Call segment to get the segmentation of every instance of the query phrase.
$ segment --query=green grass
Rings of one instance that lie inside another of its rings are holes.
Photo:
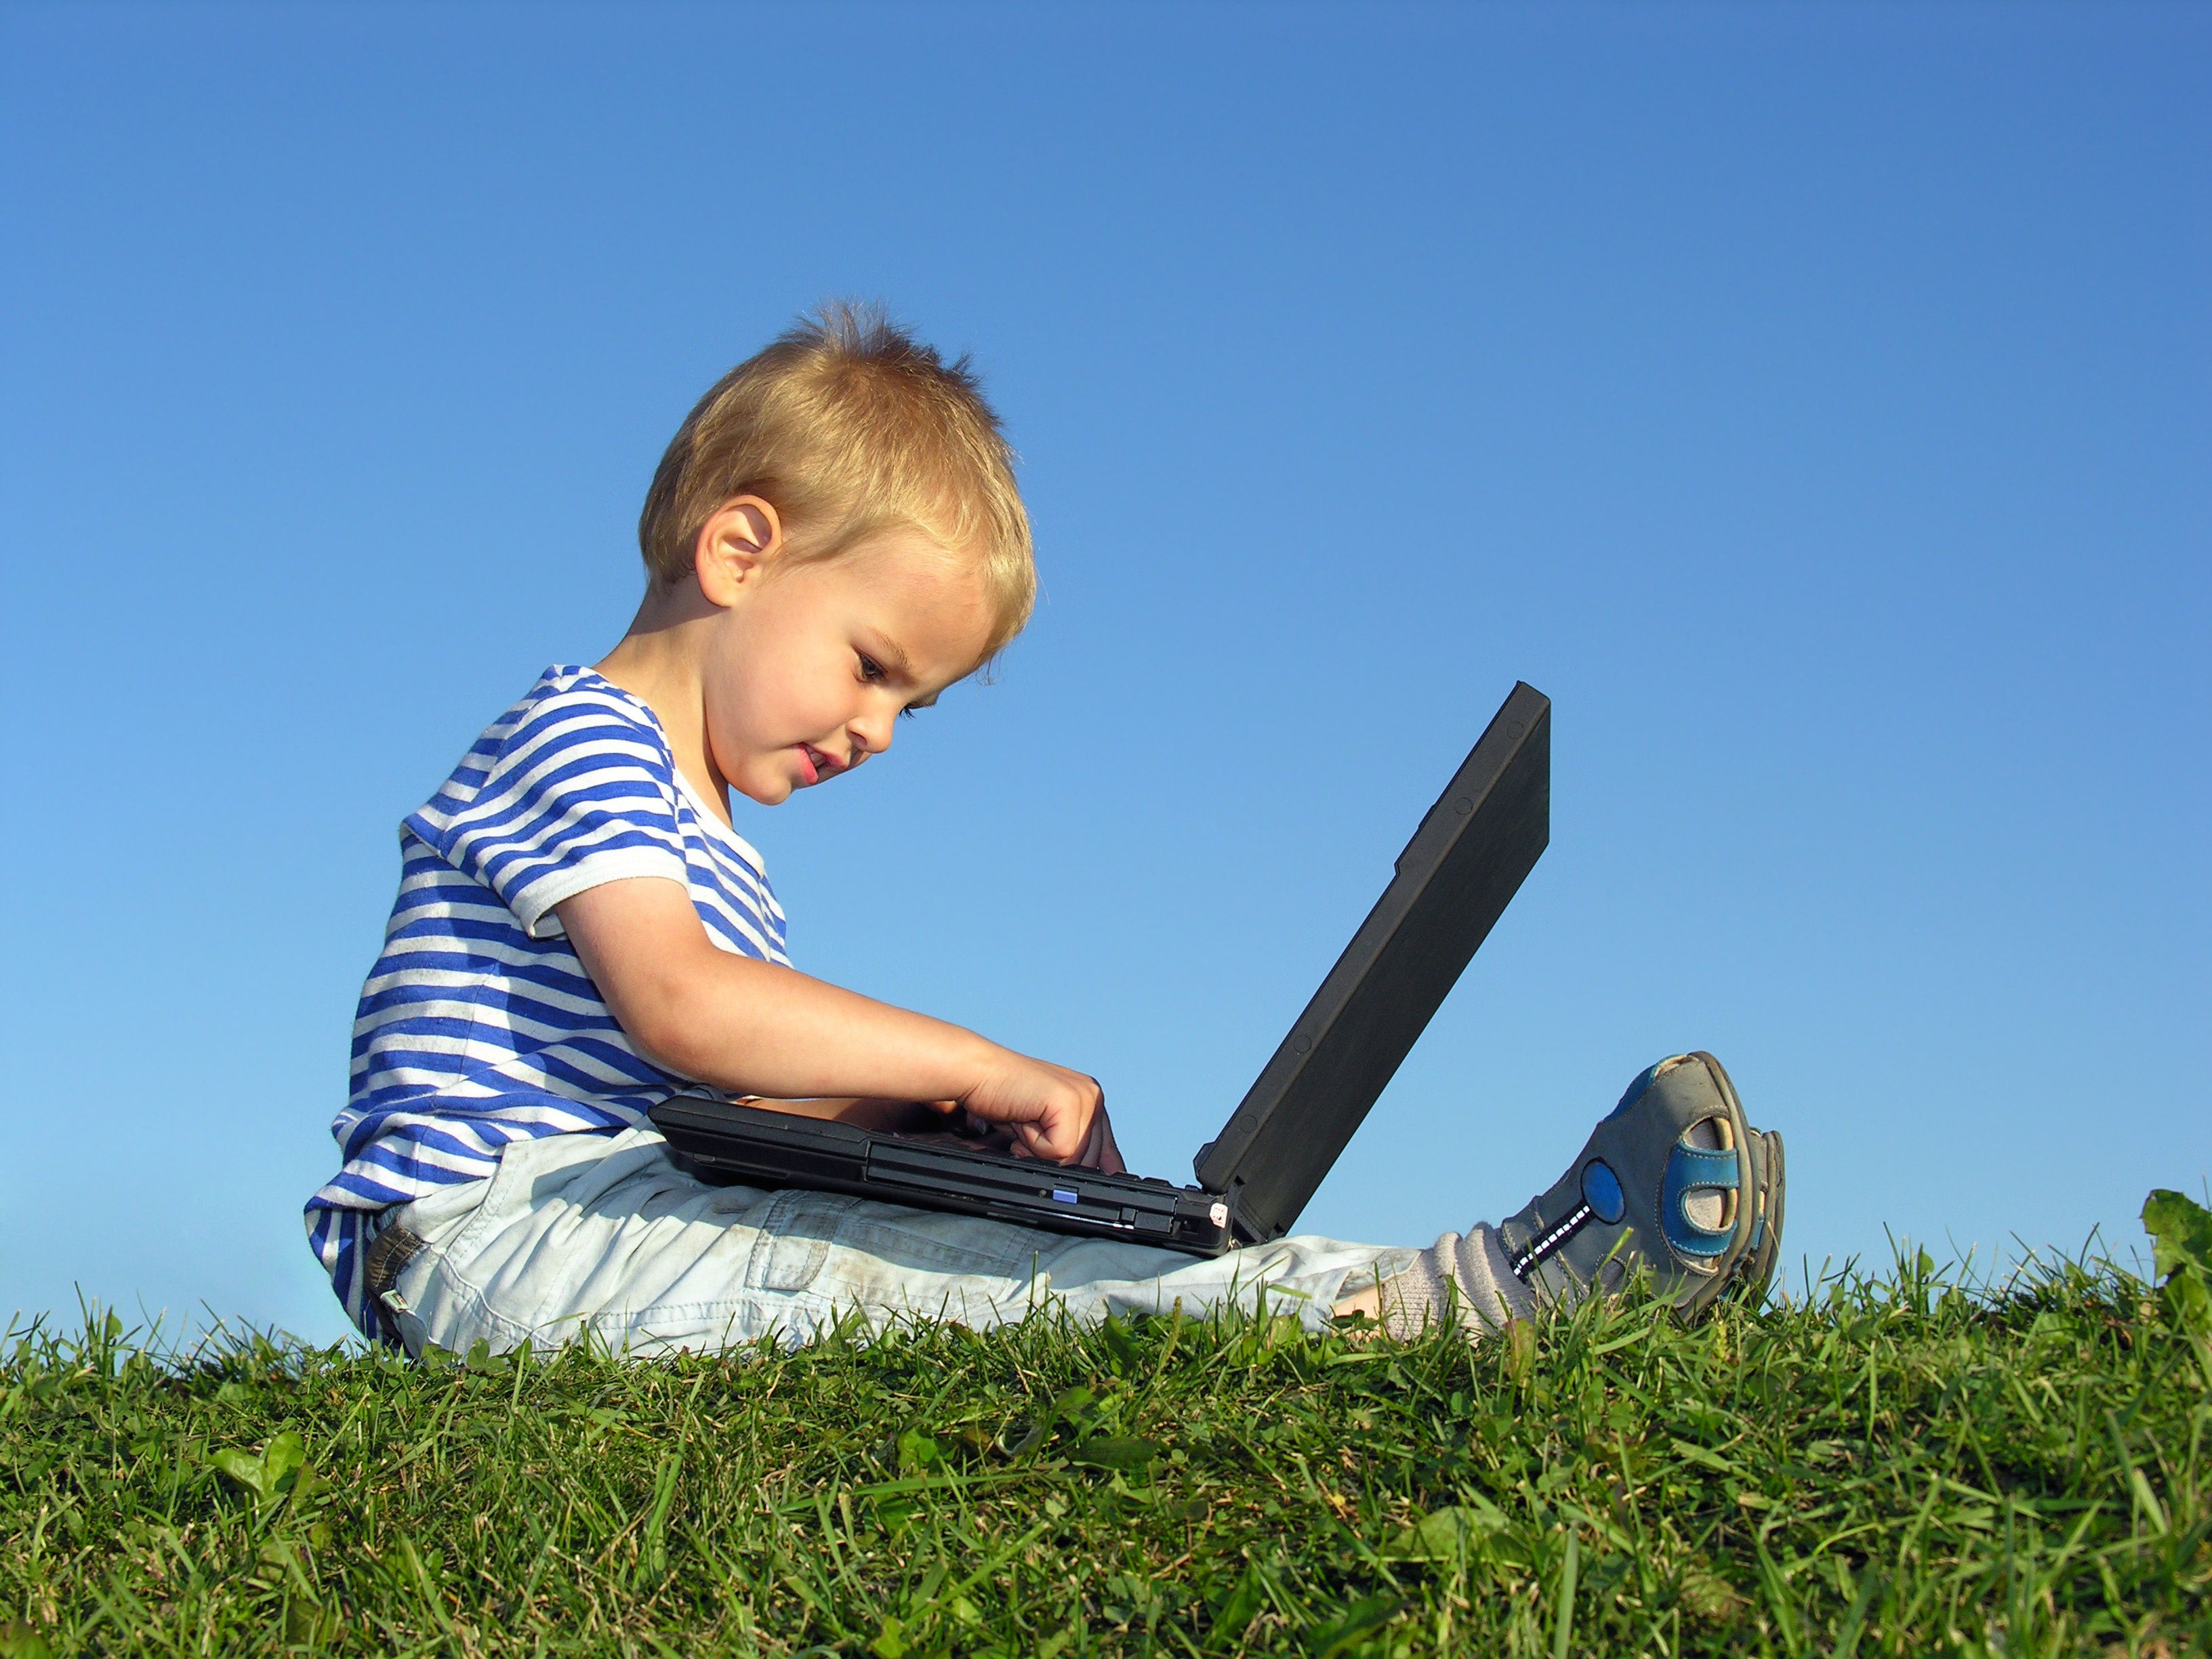
[[[67,1341],[33,1331],[0,1358],[0,1655],[195,1652],[1095,1654],[2174,1654],[2212,1652],[2212,1358],[2180,1302],[2111,1267],[2056,1266],[1970,1293],[1918,1258],[1879,1284],[1851,1278],[1757,1315],[1738,1307],[1685,1331],[1646,1302],[1585,1309],[1484,1345],[1304,1335],[1289,1319],[1157,1320],[1083,1330],[1047,1319],[989,1334],[934,1325],[791,1353],[644,1364],[583,1353],[426,1364],[249,1340],[165,1360],[133,1347],[112,1320]]]

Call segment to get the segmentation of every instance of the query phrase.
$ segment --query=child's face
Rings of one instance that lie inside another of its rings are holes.
[[[983,584],[971,564],[915,530],[888,532],[826,562],[784,563],[772,555],[731,588],[714,623],[702,667],[706,743],[713,764],[732,787],[762,805],[779,805],[798,788],[826,781],[890,746],[896,721],[905,710],[933,702],[942,690],[975,669],[983,656],[993,622]]]

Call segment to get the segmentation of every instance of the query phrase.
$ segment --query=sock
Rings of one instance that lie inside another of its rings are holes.
[[[1512,1274],[1509,1259],[1493,1228],[1479,1223],[1469,1235],[1446,1232],[1429,1249],[1418,1252],[1404,1267],[1381,1285],[1382,1323],[1391,1335],[1405,1339],[1444,1316],[1449,1305],[1462,1329],[1475,1336],[1501,1329],[1510,1318],[1533,1316],[1538,1305],[1533,1291]]]

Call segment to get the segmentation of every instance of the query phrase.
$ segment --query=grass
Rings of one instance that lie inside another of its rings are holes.
[[[233,1339],[186,1358],[149,1355],[109,1319],[67,1340],[33,1329],[0,1355],[0,1653],[504,1653],[1240,1654],[2177,1655],[2212,1651],[2212,1358],[2192,1310],[2112,1266],[2042,1265],[2001,1289],[1963,1289],[1921,1256],[1878,1282],[1847,1275],[1784,1306],[1678,1329],[1649,1301],[1590,1306],[1486,1344],[1305,1334],[1288,1318],[1160,1319],[1080,1330],[1046,1318],[989,1334],[931,1325],[792,1352],[635,1364],[587,1352],[405,1364],[380,1355]]]

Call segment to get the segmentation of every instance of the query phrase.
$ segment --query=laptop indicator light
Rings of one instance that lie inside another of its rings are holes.
[[[1059,1188],[1054,1188],[1051,1193],[1051,1196],[1054,1201],[1073,1206],[1079,1201],[1079,1194],[1075,1190]]]

